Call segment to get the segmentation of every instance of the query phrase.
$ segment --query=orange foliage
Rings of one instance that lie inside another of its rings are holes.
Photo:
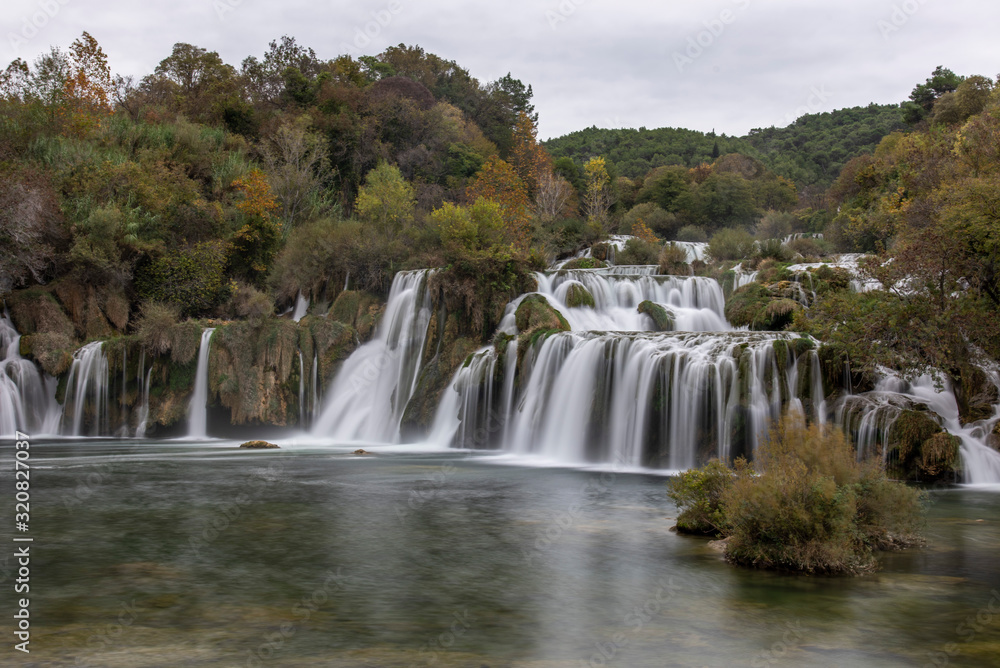
[[[514,170],[524,183],[529,199],[534,197],[537,191],[540,176],[546,171],[550,171],[552,161],[546,150],[537,143],[537,129],[535,123],[523,110],[518,116],[513,135],[513,146],[510,154],[509,161]]]
[[[635,221],[632,228],[632,235],[646,242],[658,244],[659,240],[649,227],[648,227],[641,218]]]
[[[95,39],[86,31],[70,47],[70,71],[63,87],[63,105],[59,112],[67,134],[85,136],[99,126],[103,118],[114,112],[110,100],[112,85],[111,74],[106,55]]]
[[[480,197],[494,202],[500,206],[508,236],[519,250],[527,250],[531,236],[530,213],[531,204],[525,184],[511,165],[496,156],[492,156],[482,167],[474,180],[467,188],[466,195],[469,202],[474,202]]]
[[[236,204],[236,208],[246,215],[269,219],[272,213],[279,209],[278,202],[272,193],[266,177],[260,169],[252,169],[245,178],[235,180],[233,184],[244,194],[244,199]]]

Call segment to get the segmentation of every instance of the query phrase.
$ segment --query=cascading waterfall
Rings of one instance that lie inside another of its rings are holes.
[[[299,427],[305,428],[306,414],[305,380],[305,371],[303,358],[301,350],[298,352],[299,370],[299,410],[300,414],[299,419]]]
[[[19,353],[20,336],[11,322],[8,314],[4,313],[0,320],[0,353],[4,354],[0,362],[0,436],[12,438],[17,430],[31,434],[43,433],[53,434],[58,432],[61,410],[55,400],[56,380],[41,374],[35,364],[22,358]]]
[[[208,328],[203,331],[201,339],[197,363],[194,388],[188,411],[189,428],[188,433],[188,438],[207,438],[208,371],[210,352],[210,343],[214,328]]]
[[[344,363],[329,389],[327,402],[311,431],[316,435],[340,441],[397,442],[402,414],[416,386],[433,305],[426,287],[430,270],[399,272],[394,279],[385,311],[372,340],[357,349]]]
[[[66,384],[66,395],[63,407],[63,433],[70,436],[101,435],[109,433],[108,407],[109,403],[109,365],[103,350],[103,341],[97,341],[85,345],[76,351]]]
[[[660,276],[610,273],[606,270],[572,270],[549,274],[537,274],[538,292],[546,296],[551,305],[563,314],[574,331],[648,331],[654,328],[650,316],[637,312],[637,306],[644,301],[659,303],[673,315],[675,331],[727,331],[731,329],[724,317],[725,299],[718,282],[713,279],[701,277]],[[566,307],[566,299],[572,285],[580,285],[594,297],[595,307]]]

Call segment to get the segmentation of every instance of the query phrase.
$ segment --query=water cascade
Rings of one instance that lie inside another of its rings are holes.
[[[56,380],[50,377],[43,377],[34,363],[21,357],[19,352],[20,337],[6,312],[0,319],[0,352],[3,356],[0,360],[0,436],[12,437],[17,430],[31,434],[43,433],[52,434],[58,432],[60,410],[55,401]]]
[[[329,388],[327,401],[312,430],[315,435],[331,438],[336,441],[397,442],[402,414],[417,383],[432,307],[426,284],[430,270],[399,272],[393,282],[385,311],[372,339],[354,352],[345,362]]]
[[[297,323],[307,314],[310,304],[310,300],[302,295],[301,290],[297,295],[296,302],[292,316],[292,320]]]
[[[137,417],[137,423],[135,433],[135,438],[144,438],[146,433],[149,411],[149,398],[150,384],[152,373],[152,365],[144,374],[145,360],[145,350],[143,350],[140,359],[137,381],[141,390],[140,402]]]
[[[103,342],[96,341],[85,345],[76,351],[68,376],[62,418],[62,433],[76,437],[88,435],[95,436],[109,434],[108,408],[109,404],[109,365],[103,350]]]
[[[188,438],[207,438],[207,410],[208,388],[208,374],[210,343],[214,328],[207,328],[202,332],[197,364],[194,388],[188,411],[189,427]]]

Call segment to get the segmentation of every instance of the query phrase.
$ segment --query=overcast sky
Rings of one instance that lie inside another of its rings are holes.
[[[6,0],[3,15],[2,63],[21,57],[30,61],[54,44],[65,48],[86,29],[103,45],[115,73],[146,75],[181,41],[216,51],[235,67],[247,55],[263,56],[269,42],[287,33],[325,59],[342,54],[374,54],[395,43],[415,44],[463,66],[483,82],[508,73],[533,86],[541,139],[588,127],[679,127],[741,135],[755,127],[784,126],[803,113],[903,100],[940,63],[962,74],[996,76],[1000,69],[1000,3],[969,0],[852,0],[818,3],[788,0],[748,0],[639,2],[634,0],[509,0],[502,2],[460,2],[456,0],[376,0],[346,1],[180,0],[144,3],[121,0]]]

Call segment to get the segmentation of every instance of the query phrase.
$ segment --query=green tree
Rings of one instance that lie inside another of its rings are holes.
[[[355,212],[362,221],[375,227],[378,232],[388,238],[394,238],[412,218],[415,205],[415,193],[413,188],[403,177],[398,167],[382,162],[368,173],[355,201]]]

